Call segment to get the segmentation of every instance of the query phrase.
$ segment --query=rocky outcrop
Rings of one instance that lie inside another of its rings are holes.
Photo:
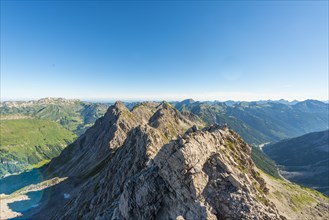
[[[49,176],[66,173],[69,177],[64,183],[53,190],[58,195],[62,193],[70,193],[70,197],[65,199],[48,192],[48,198],[60,200],[55,203],[49,202],[33,215],[33,219],[42,219],[46,217],[53,219],[202,219],[282,219],[275,206],[266,197],[267,190],[265,181],[261,178],[250,158],[251,148],[235,133],[224,126],[215,125],[201,128],[203,124],[195,117],[191,116],[187,117],[171,107],[167,102],[157,105],[153,103],[146,103],[136,106],[131,112],[118,102],[115,106],[110,107],[105,116],[97,121],[95,125],[91,128],[49,165],[47,171]]]

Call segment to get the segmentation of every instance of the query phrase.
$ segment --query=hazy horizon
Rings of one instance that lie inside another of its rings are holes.
[[[236,2],[194,1],[127,2],[87,1],[36,1],[1,1],[1,100],[36,99],[44,97],[56,97],[104,100],[183,100],[189,98],[202,101],[209,100],[239,100],[243,101],[260,100],[304,100],[309,99],[328,100],[328,1],[240,1]]]
[[[182,99],[119,99],[121,98],[113,99],[93,99],[75,98],[55,97],[44,97],[40,98],[36,98],[16,99],[1,99],[1,102],[9,102],[13,101],[14,102],[16,101],[20,102],[20,101],[24,102],[33,101],[37,101],[43,99],[51,98],[52,99],[56,99],[61,98],[69,100],[79,100],[84,102],[101,103],[113,103],[117,101],[128,102],[146,102],[148,101],[153,102],[151,101],[158,102],[166,101],[169,102],[179,102],[190,99],[197,102],[208,102],[206,101],[214,102],[218,101],[219,102],[227,102],[231,101],[236,102],[252,102],[273,101],[273,102],[278,101],[297,102],[301,102],[309,100],[315,100],[320,101],[325,103],[329,103],[329,100],[309,99],[300,100],[294,99],[295,100],[279,99],[268,99],[248,100],[234,100],[230,99],[224,100],[218,100],[214,99],[212,100],[208,100],[204,99],[204,100],[190,98]]]

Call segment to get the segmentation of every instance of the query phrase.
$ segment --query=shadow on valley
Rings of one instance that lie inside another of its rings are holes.
[[[8,195],[12,194],[17,195],[21,194],[26,195],[29,199],[8,203],[8,207],[14,212],[20,213],[23,215],[12,219],[30,219],[30,216],[38,211],[43,207],[49,203],[55,206],[56,201],[66,200],[68,196],[63,194],[66,183],[68,179],[65,180],[53,186],[49,185],[44,189],[40,189],[37,185],[44,181],[51,179],[45,174],[45,168],[47,165],[44,168],[34,169],[30,171],[15,175],[12,175],[2,179],[0,179],[0,194],[4,194]]]
[[[15,202],[8,204],[9,208],[15,212],[17,212],[22,213],[27,211],[32,208],[36,207],[40,205],[39,202],[40,202],[43,195],[43,191],[45,190],[42,190],[38,191],[29,192],[26,194],[29,198],[28,200],[24,200]]]
[[[30,171],[15,175],[13,175],[0,179],[0,194],[10,194],[24,187],[28,186],[32,184],[37,184],[43,181],[43,178],[40,169],[33,169]]]
[[[34,215],[46,207],[58,206],[58,203],[64,203],[69,200],[70,194],[66,194],[67,190],[66,185],[67,187],[67,179],[58,184],[42,190],[38,191],[30,192],[26,194],[29,198],[29,200],[18,201],[8,204],[9,208],[15,212],[19,212],[23,215],[12,219],[18,220],[29,219],[50,219],[46,217],[46,215],[42,218],[34,218]]]

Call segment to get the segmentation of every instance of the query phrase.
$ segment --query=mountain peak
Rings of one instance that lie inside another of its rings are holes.
[[[125,106],[123,102],[118,100],[118,101],[115,102],[114,107],[115,108],[121,110],[128,110],[129,111],[127,107]]]
[[[65,185],[64,190],[71,189],[69,205],[64,205],[55,209],[51,207],[45,207],[44,214],[56,219],[62,216],[72,219],[76,219],[80,216],[90,219],[100,218],[105,219],[150,219],[155,216],[160,219],[176,219],[180,216],[185,219],[252,219],[281,219],[274,205],[269,202],[264,195],[266,191],[266,185],[255,169],[250,157],[251,149],[248,145],[244,143],[238,135],[227,128],[223,129],[217,125],[207,127],[201,130],[195,128],[185,135],[179,136],[175,139],[169,140],[162,120],[159,126],[155,127],[148,124],[139,125],[129,130],[123,143],[115,152],[111,158],[101,161],[92,171],[93,175],[89,174],[78,179],[85,180],[73,189]],[[174,115],[165,115],[168,129],[176,120]],[[166,114],[170,112],[176,114],[164,108],[159,108],[157,112],[162,111]],[[179,122],[176,126],[180,126],[181,118]],[[56,199],[55,195],[49,198]],[[94,142],[98,142],[97,137]],[[262,202],[257,198],[262,198]]]
[[[195,102],[194,100],[190,98],[191,99],[186,99],[182,101],[181,102],[185,104],[191,104]]]
[[[165,109],[173,109],[174,108],[171,104],[166,101],[164,101],[161,103],[161,107]]]

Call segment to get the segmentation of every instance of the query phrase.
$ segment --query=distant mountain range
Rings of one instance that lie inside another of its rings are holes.
[[[65,128],[77,134],[77,135],[81,135],[85,130],[93,124],[95,120],[103,115],[106,111],[109,105],[110,104],[98,103],[93,103],[85,102],[75,99],[51,98],[45,98],[40,100],[32,101],[11,101],[1,102],[0,107],[1,115],[7,116],[8,115],[19,115],[30,116],[36,118],[49,120],[54,121],[60,124]]]
[[[220,124],[227,123],[229,127],[239,133],[249,144],[258,145],[264,143],[278,141],[287,138],[299,136],[311,132],[324,130],[329,128],[329,104],[315,100],[308,100],[300,102],[286,104],[283,100],[275,101],[245,102],[230,103],[228,104],[221,102],[198,102],[190,99],[179,102],[171,103],[178,109],[183,112],[188,111],[199,116],[203,120],[209,124],[216,123]]]
[[[282,175],[286,178],[292,181],[318,190],[328,195],[329,197],[329,129],[324,131],[311,133],[295,138],[283,140],[273,144],[267,145],[263,148],[265,153],[271,157],[280,167]]]
[[[253,101],[256,102],[258,104],[274,103],[278,103],[282,104],[291,105],[297,104],[299,101],[296,100],[290,101],[282,99],[278,100],[267,100]],[[234,106],[232,105],[238,104],[244,101],[239,101],[227,100],[229,101],[224,101],[225,104],[229,106]]]

